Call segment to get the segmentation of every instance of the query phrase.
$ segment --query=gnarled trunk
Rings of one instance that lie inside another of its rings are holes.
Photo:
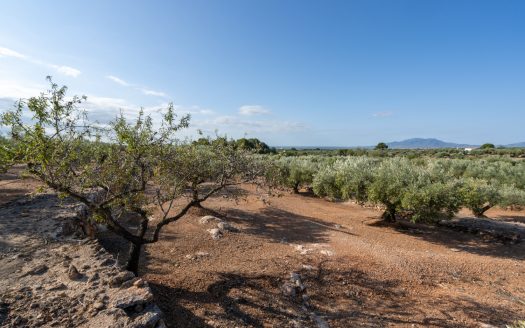
[[[473,212],[476,217],[481,217],[479,218],[487,217],[484,214],[486,211],[493,207],[493,205],[489,204],[486,205],[480,208],[473,209]]]
[[[138,270],[139,266],[142,244],[139,244],[131,243],[129,253],[128,261],[126,267],[126,269],[132,272],[136,275],[138,274]]]
[[[396,222],[396,206],[393,204],[387,204],[386,207],[387,207],[385,211],[382,215],[382,219],[386,221],[387,222]]]

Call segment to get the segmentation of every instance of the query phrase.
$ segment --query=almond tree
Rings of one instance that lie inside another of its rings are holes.
[[[89,121],[86,112],[79,108],[86,97],[66,97],[67,87],[60,87],[49,78],[51,89],[26,101],[19,101],[15,108],[1,115],[2,124],[11,128],[12,141],[8,154],[19,162],[27,164],[28,171],[53,189],[86,205],[93,221],[106,224],[110,230],[124,238],[131,243],[128,269],[137,273],[142,245],[157,242],[163,227],[183,217],[191,207],[198,205],[220,190],[231,185],[240,173],[239,169],[250,166],[251,160],[248,156],[241,157],[227,156],[218,165],[214,158],[202,162],[196,153],[188,153],[175,136],[178,131],[188,126],[190,116],[177,117],[171,104],[156,121],[141,111],[137,119],[131,122],[122,114],[108,125],[93,124]],[[213,188],[188,196],[188,187],[196,181],[200,184],[211,179],[207,172],[214,172]],[[216,173],[215,165],[231,168],[222,175]],[[139,225],[133,226],[124,223],[126,218],[132,218]]]

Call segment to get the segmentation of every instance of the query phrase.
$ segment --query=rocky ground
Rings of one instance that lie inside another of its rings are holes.
[[[159,308],[153,303],[153,296],[147,282],[122,269],[116,265],[116,260],[97,241],[85,239],[77,226],[79,205],[60,200],[53,194],[26,195],[28,188],[33,189],[35,183],[25,181],[4,186],[0,207],[0,327],[165,327]]]
[[[262,202],[249,185],[244,187],[245,200],[234,201],[221,195],[206,202],[207,209],[193,209],[186,217],[164,228],[159,242],[144,248],[138,279],[118,267],[126,252],[126,243],[106,231],[99,233],[100,243],[83,238],[74,223],[79,209],[77,205],[59,200],[54,194],[25,195],[39,186],[33,181],[4,176],[0,182],[0,326],[15,327],[53,326],[60,327],[163,327],[159,307],[168,327],[428,327],[504,327],[513,321],[525,319],[525,241],[525,211],[489,210],[485,220],[471,219],[469,211],[462,211],[455,220],[434,226],[404,222],[386,226],[380,219],[381,211],[348,203],[334,203],[304,195],[285,195]]]

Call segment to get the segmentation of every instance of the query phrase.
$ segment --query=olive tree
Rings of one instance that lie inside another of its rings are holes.
[[[374,159],[362,156],[358,157],[339,159],[332,164],[328,164],[320,168],[314,177],[313,184],[313,188],[316,195],[346,200],[353,199],[360,203],[366,202],[368,198],[368,189],[373,179],[373,173],[378,161]]]
[[[514,186],[505,185],[501,187],[500,192],[500,201],[498,205],[503,206],[501,207],[520,208],[525,207],[525,190],[519,189]]]
[[[484,213],[491,208],[499,203],[501,199],[501,196],[497,187],[487,182],[486,180],[470,178],[463,179],[463,184],[461,188],[461,194],[463,202],[463,205],[472,210],[473,214],[478,217],[484,217]]]
[[[320,165],[319,160],[316,156],[304,156],[302,157],[286,157],[280,158],[277,162],[279,169],[279,176],[281,180],[281,184],[292,189],[294,193],[298,193],[300,188],[304,186],[311,187],[314,178],[314,174],[318,171]]]
[[[383,161],[378,167],[374,175],[373,181],[370,185],[368,193],[370,201],[382,204],[386,208],[382,218],[386,221],[391,222],[396,222],[396,215],[401,207],[405,192],[416,183],[419,173],[407,158],[391,158]]]
[[[442,217],[451,218],[461,208],[460,184],[454,180],[446,182],[426,180],[426,183],[422,183],[416,184],[407,189],[402,198],[401,205],[404,210],[410,212],[412,221],[422,221],[420,220],[433,221]]]
[[[100,126],[89,121],[86,112],[79,108],[86,97],[66,97],[67,87],[60,87],[49,79],[51,86],[50,90],[28,100],[19,102],[15,108],[2,114],[1,123],[10,128],[14,142],[9,147],[10,158],[26,164],[29,172],[53,189],[86,205],[92,220],[107,225],[110,230],[129,241],[131,245],[127,268],[136,273],[138,269],[142,245],[157,242],[163,227],[183,217],[190,208],[201,203],[234,179],[234,174],[225,179],[215,180],[215,186],[196,198],[188,194],[188,186],[201,177],[190,176],[192,167],[204,175],[203,180],[207,180],[210,176],[203,174],[215,163],[198,161],[194,153],[185,153],[177,138],[177,132],[189,125],[189,116],[177,117],[172,106],[168,106],[155,123],[152,116],[146,115],[141,111],[137,118],[131,121],[122,114],[108,125]],[[236,157],[227,157],[221,166],[235,166]],[[134,218],[138,224],[132,225],[126,223],[126,218]]]

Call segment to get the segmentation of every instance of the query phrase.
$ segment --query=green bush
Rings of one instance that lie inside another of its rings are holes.
[[[463,205],[471,210],[476,217],[483,217],[486,211],[500,202],[500,195],[498,188],[488,183],[487,181],[479,179],[467,178],[462,181],[462,186],[460,187],[460,191]]]
[[[369,192],[369,199],[370,201],[384,205],[386,209],[382,217],[387,221],[394,222],[396,219],[396,215],[400,208],[406,191],[417,183],[420,173],[418,169],[414,167],[408,159],[402,158],[393,158],[382,161],[375,172],[373,181],[370,185]]]
[[[419,220],[432,221],[443,217],[450,218],[461,208],[460,185],[457,181],[452,181],[447,183],[437,182],[431,182],[424,185],[413,186],[407,190],[402,199],[402,208],[412,213],[411,219],[414,221],[421,221]]]

